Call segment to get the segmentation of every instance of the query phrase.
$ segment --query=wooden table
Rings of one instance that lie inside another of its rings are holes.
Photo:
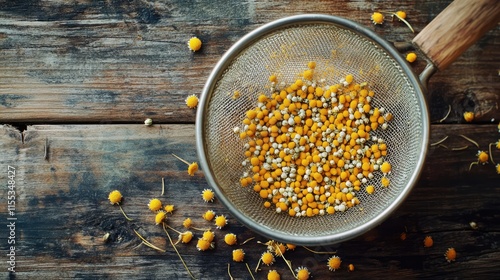
[[[197,279],[229,279],[228,264],[233,279],[252,279],[245,264],[232,262],[231,253],[236,247],[245,249],[247,263],[256,279],[265,279],[269,270],[276,269],[284,280],[293,278],[282,258],[255,273],[259,257],[267,249],[259,243],[268,241],[235,221],[220,202],[204,203],[200,191],[209,187],[201,170],[191,177],[186,172],[186,165],[170,154],[175,154],[189,161],[197,161],[195,142],[195,111],[184,104],[187,95],[199,94],[211,70],[225,51],[246,33],[268,22],[286,16],[304,13],[325,13],[353,19],[392,42],[410,42],[415,35],[401,22],[387,19],[383,25],[374,26],[369,18],[374,11],[407,11],[407,18],[417,33],[451,2],[447,0],[359,1],[183,1],[6,1],[0,1],[0,180],[1,184],[0,215],[2,222],[2,276],[18,279],[36,278],[41,279],[71,278],[80,279],[185,279],[189,277],[161,228],[154,225],[154,217],[147,207],[150,198],[158,197],[166,204],[175,204],[175,212],[168,216],[168,225],[182,231],[182,221],[189,216],[197,227],[212,227],[216,234],[216,249],[203,252],[196,250],[196,241],[176,247]],[[327,269],[327,259],[334,254],[315,254],[301,247],[285,253],[294,268],[305,265],[315,279],[340,278],[468,278],[489,279],[500,273],[500,223],[500,178],[492,163],[470,167],[478,150],[488,150],[488,145],[499,140],[500,30],[497,25],[447,69],[434,75],[429,84],[428,103],[432,122],[430,143],[449,137],[443,144],[431,146],[419,181],[401,207],[378,227],[364,235],[340,244],[308,248],[320,252],[335,252],[342,260],[341,268],[333,273]],[[200,217],[208,209],[229,216],[229,225],[220,231]],[[127,221],[116,207],[108,202],[108,193],[117,188],[124,194],[123,209],[134,221]],[[237,234],[239,242],[252,238],[247,244],[230,247],[222,241],[228,231]],[[186,43],[194,35],[204,41],[201,51],[194,53],[188,50]],[[144,246],[134,230],[166,252],[160,252]],[[448,263],[443,255],[449,246],[457,249],[456,261]],[[466,123],[462,116],[467,110],[475,113],[474,122]],[[412,64],[418,74],[426,64],[422,58]],[[435,245],[424,249],[423,239],[431,235]],[[153,118],[154,125],[147,128],[143,123],[146,118]],[[13,184],[16,197],[10,199],[8,191]],[[500,151],[494,149],[491,154],[500,162]],[[477,141],[479,148],[464,138],[461,134]],[[15,208],[8,210],[8,202],[15,200]],[[9,178],[8,169],[15,170],[15,177]],[[356,267],[352,273],[347,270],[350,263]],[[202,234],[195,230],[195,240]],[[163,177],[165,191],[161,196]]]

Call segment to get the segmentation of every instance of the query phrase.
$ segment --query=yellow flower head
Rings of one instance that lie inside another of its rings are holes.
[[[478,163],[480,163],[484,164],[488,162],[489,158],[488,153],[484,151],[478,151],[477,155],[478,159]]]
[[[193,233],[191,231],[187,231],[182,233],[181,233],[179,237],[179,239],[180,239],[182,243],[189,243],[191,241],[193,237]]]
[[[208,241],[202,238],[199,238],[196,246],[199,251],[205,251],[211,248],[212,246],[211,241]]]
[[[188,174],[192,176],[194,176],[194,174],[198,169],[198,164],[195,162],[194,162],[188,166]]]
[[[215,216],[215,212],[212,210],[207,210],[203,215],[202,217],[206,220],[209,221],[213,220],[213,219]]]
[[[406,18],[406,13],[403,11],[397,11],[396,14],[399,18],[404,19]]]
[[[341,262],[341,261],[340,257],[334,255],[328,259],[328,261],[327,265],[330,271],[334,271],[340,268]]]
[[[244,249],[235,249],[237,250],[233,250],[232,254],[233,258],[233,261],[238,262],[242,262],[244,260],[244,256],[245,254],[243,250]]]
[[[382,186],[387,187],[389,186],[390,182],[390,180],[386,177],[382,177],[381,181],[382,185]]]
[[[495,168],[496,168],[497,174],[500,174],[500,164],[497,164]]]
[[[371,17],[372,20],[374,24],[382,24],[384,22],[384,18],[383,14],[382,14],[378,12],[374,12]]]
[[[173,213],[174,209],[174,205],[166,205],[164,208],[165,212],[168,213]]]
[[[215,224],[218,229],[220,229],[227,225],[227,220],[225,216],[224,215],[220,215],[216,217],[215,218]]]
[[[199,102],[199,100],[197,96],[193,94],[193,95],[188,96],[185,101],[187,106],[190,108],[196,108]]]
[[[353,264],[349,264],[348,267],[349,272],[355,271],[354,270],[355,268]]]
[[[295,250],[296,246],[297,245],[293,244],[287,243],[289,244],[286,244],[287,249],[290,250]]]
[[[273,264],[275,260],[274,256],[271,252],[267,251],[262,254],[261,259],[262,263],[263,263],[268,266]]]
[[[305,280],[309,279],[310,274],[309,270],[305,267],[299,267],[296,269],[297,275],[297,279],[300,280]]]
[[[472,122],[474,119],[474,112],[465,112],[463,115],[464,118],[466,122]]]
[[[417,55],[413,52],[411,52],[406,55],[406,60],[411,63],[412,63],[417,59]]]
[[[433,240],[431,236],[426,236],[424,239],[423,244],[424,242],[424,247],[428,248],[433,246]]]
[[[206,240],[207,241],[212,242],[214,240],[215,236],[214,232],[213,232],[210,230],[206,230],[203,234],[202,239]]]
[[[445,257],[448,262],[450,262],[455,261],[456,257],[456,250],[453,248],[448,248],[446,252],[445,253]]]
[[[202,193],[202,197],[205,202],[213,202],[215,196],[214,192],[210,189],[204,189]]]
[[[194,52],[200,50],[202,45],[202,43],[200,39],[196,37],[192,37],[188,42],[188,46],[190,50]]]
[[[286,246],[282,243],[276,243],[274,248],[275,254],[276,256],[280,256],[284,254],[286,250]]]
[[[191,218],[186,218],[183,222],[183,226],[186,228],[190,228],[192,224],[192,222]]]
[[[268,272],[267,279],[270,280],[279,280],[281,279],[279,273],[275,270],[271,270]]]
[[[162,204],[160,200],[155,198],[153,199],[151,199],[148,205],[148,206],[150,210],[155,212],[160,210],[162,208]]]
[[[235,245],[237,241],[237,237],[236,235],[232,233],[229,233],[225,235],[224,239],[225,243],[231,246],[231,245]]]
[[[113,190],[115,191],[110,192],[109,197],[110,203],[114,205],[114,204],[118,204],[120,203],[122,199],[122,195],[121,194],[118,190]]]
[[[160,211],[156,214],[155,218],[155,222],[157,226],[158,225],[162,223],[166,218],[166,213],[164,211]]]

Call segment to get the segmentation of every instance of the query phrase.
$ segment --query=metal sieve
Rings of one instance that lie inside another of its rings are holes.
[[[197,146],[200,163],[208,182],[214,189],[218,198],[228,209],[233,217],[255,232],[275,240],[300,245],[314,245],[338,243],[357,236],[377,226],[401,204],[417,180],[425,158],[429,135],[429,119],[424,96],[425,90],[424,84],[392,45],[361,25],[345,19],[328,15],[309,14],[283,18],[260,27],[242,38],[225,53],[212,72],[203,90],[197,114],[196,124]],[[395,117],[386,130],[376,130],[375,135],[385,140],[389,151],[387,159],[393,165],[390,175],[391,185],[387,188],[380,188],[381,174],[374,173],[375,177],[368,182],[378,190],[370,196],[362,190],[357,193],[360,204],[344,212],[311,217],[292,217],[286,214],[277,214],[275,210],[263,207],[263,201],[251,187],[241,187],[239,180],[248,169],[241,164],[244,159],[244,142],[234,133],[233,128],[240,127],[246,111],[256,106],[258,94],[270,95],[269,76],[275,74],[280,82],[291,84],[298,78],[299,73],[306,69],[309,61],[316,61],[315,79],[324,79],[326,84],[333,85],[348,74],[352,74],[357,83],[366,82],[376,94],[372,101],[372,106],[383,107]],[[423,81],[432,75],[435,68],[432,63],[422,75]],[[233,98],[234,91],[239,92],[239,97]]]

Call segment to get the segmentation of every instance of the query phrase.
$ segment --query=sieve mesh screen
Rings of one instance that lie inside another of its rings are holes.
[[[217,190],[227,199],[229,210],[238,211],[256,226],[276,232],[286,240],[288,236],[305,236],[310,237],[335,235],[361,226],[371,221],[396,201],[404,190],[408,188],[410,178],[418,167],[423,142],[422,102],[408,76],[394,58],[380,46],[368,38],[351,30],[335,24],[315,22],[287,26],[270,32],[244,48],[227,66],[218,78],[213,88],[208,94],[205,106],[199,111],[203,116],[202,136],[204,143],[207,165],[214,179]],[[369,196],[363,189],[356,194],[362,204],[345,211],[329,215],[310,217],[291,217],[286,214],[278,214],[272,209],[263,208],[263,200],[249,187],[243,188],[238,181],[247,168],[242,166],[245,140],[241,140],[233,131],[233,127],[240,127],[246,111],[256,106],[258,94],[263,93],[270,97],[269,75],[275,74],[280,82],[288,84],[293,83],[306,68],[309,61],[316,61],[315,79],[325,79],[327,85],[333,85],[348,74],[352,74],[357,83],[367,82],[369,87],[376,93],[371,106],[383,107],[394,115],[394,119],[386,130],[377,130],[374,134],[386,141],[388,149],[387,160],[392,163],[391,182],[389,188],[382,188],[380,182],[382,175],[378,173],[368,183],[375,186],[376,191]],[[235,90],[239,92],[239,97],[233,98]]]

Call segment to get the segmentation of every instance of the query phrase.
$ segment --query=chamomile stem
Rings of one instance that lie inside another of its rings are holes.
[[[305,246],[302,247],[309,251],[316,254],[336,254],[337,252],[338,251],[328,252],[321,252],[312,250]]]
[[[434,146],[438,145],[442,143],[448,139],[448,136],[445,136],[444,138],[434,143],[431,143],[430,146]]]
[[[479,148],[479,144],[477,142],[466,136],[461,134],[462,135],[458,135],[460,136],[466,140],[470,142]]]
[[[165,225],[167,227],[173,231],[179,234],[181,234],[183,233],[173,228],[168,225],[165,224],[165,223],[163,224],[165,228]]]
[[[179,258],[183,264],[186,270],[191,278],[192,279],[196,279],[192,273],[187,266],[185,262],[182,257],[178,251],[171,238],[170,235],[166,229],[165,224],[164,222],[163,224],[163,228],[172,246],[176,252]]]
[[[174,154],[171,154],[175,157],[189,166],[190,164],[190,163],[183,159]]]
[[[134,219],[129,218],[124,211],[121,206],[120,204],[119,207],[121,211],[124,216],[128,221],[132,221]]]
[[[138,237],[142,240],[145,245],[149,247],[162,252],[166,252],[166,250],[164,250],[154,245],[148,241],[143,237],[134,229],[134,231]]]
[[[162,190],[161,195],[163,196],[164,195],[165,187],[165,181],[163,176],[162,178]]]
[[[492,149],[491,150],[492,145],[496,144],[494,143],[490,143],[489,146],[489,153],[491,162],[495,165],[496,165],[496,164],[493,158]]]
[[[249,273],[252,279],[255,280],[255,279],[249,266],[248,263],[245,263],[246,266],[248,271],[249,271]]]
[[[291,261],[288,261],[284,256],[283,251],[282,253],[280,249],[277,245],[275,249],[276,251],[277,249],[280,253],[279,254],[283,259],[287,265],[290,270],[292,274],[294,279],[298,277],[295,274],[291,265]]]
[[[254,237],[252,237],[247,239],[241,243],[239,244],[242,245],[243,245],[256,238]]]
[[[448,111],[446,115],[441,119],[439,121],[440,123],[447,119],[447,118],[451,112],[451,105],[449,105]]]
[[[259,258],[257,265],[255,269],[256,274],[257,273],[260,266],[261,260],[261,258]]]
[[[227,271],[230,278],[230,280],[233,280],[234,279],[231,274],[230,271],[230,263],[228,263],[228,267]]]
[[[404,19],[402,18],[398,15],[396,14],[398,13],[392,13],[392,15],[394,15],[400,20],[404,22],[409,28],[412,32],[413,33],[415,32],[411,25]]]
[[[470,171],[473,165],[477,165],[479,163],[477,162],[472,162],[469,167],[469,171]]]
[[[452,148],[451,150],[454,151],[459,151],[464,150],[468,148],[468,145],[464,145],[466,146]]]

